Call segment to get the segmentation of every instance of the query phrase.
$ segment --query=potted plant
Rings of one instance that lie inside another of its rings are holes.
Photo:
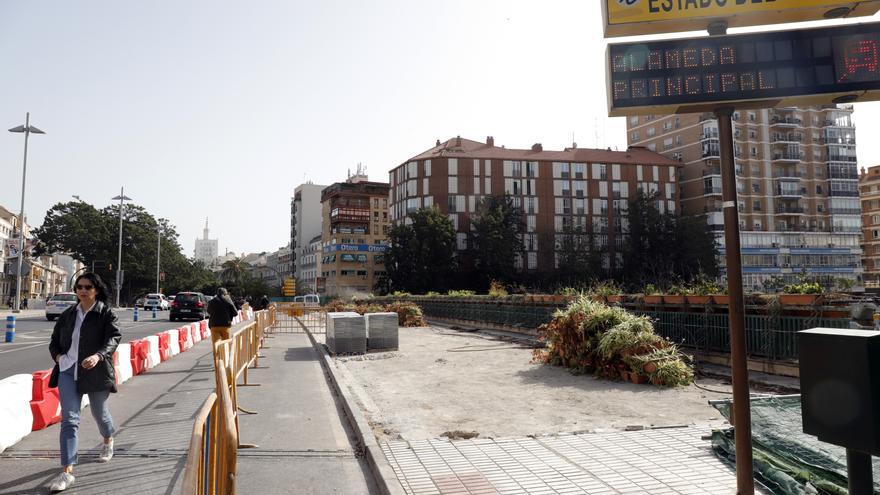
[[[604,301],[610,303],[620,303],[622,300],[622,290],[612,281],[604,281],[593,288],[593,293],[604,298]]]
[[[685,298],[691,291],[685,287],[677,285],[673,285],[663,296],[663,302],[666,304],[684,304]]]
[[[643,299],[645,304],[660,304],[662,301],[662,296],[659,290],[652,284],[647,284],[644,289],[644,297]]]
[[[706,305],[710,303],[713,294],[721,292],[721,290],[715,282],[707,279],[702,279],[695,285],[690,294],[687,295],[687,301],[689,304]]]
[[[808,282],[804,281],[796,284],[789,284],[783,287],[783,294],[779,294],[779,302],[783,305],[799,305],[801,306],[817,304],[821,298],[822,288],[817,282]]]

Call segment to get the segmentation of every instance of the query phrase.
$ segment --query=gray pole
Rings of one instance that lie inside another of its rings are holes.
[[[118,259],[116,277],[116,307],[120,307],[120,296],[122,279],[121,275],[122,271],[121,259],[122,247],[122,234],[123,218],[122,211],[123,213],[124,189],[122,186],[119,199],[120,200],[119,217],[119,234]]]
[[[161,243],[161,225],[157,229],[157,251],[156,286],[156,293],[159,294],[160,292],[160,265]]]
[[[23,164],[22,185],[21,202],[19,220],[19,248],[17,264],[16,285],[16,289],[14,307],[15,312],[20,312],[21,292],[21,277],[25,235],[24,224],[24,213],[25,195],[26,175],[27,153],[28,140],[30,131],[29,126],[29,111],[26,115],[24,153]]]

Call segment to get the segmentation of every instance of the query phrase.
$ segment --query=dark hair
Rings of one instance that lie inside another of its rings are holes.
[[[108,289],[100,277],[100,276],[92,272],[87,272],[78,276],[75,282],[74,289],[75,289],[81,279],[86,279],[92,283],[96,291],[96,300],[100,301],[106,305],[108,301]]]

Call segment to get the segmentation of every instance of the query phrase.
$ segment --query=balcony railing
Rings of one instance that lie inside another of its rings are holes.
[[[775,134],[772,139],[772,142],[776,143],[783,142],[803,142],[804,135],[800,133],[789,133],[787,134]]]
[[[781,207],[777,206],[775,210],[776,214],[801,214],[805,213],[805,209],[802,207]]]
[[[829,194],[829,196],[840,197],[858,197],[859,194],[858,191],[849,191],[835,190],[831,190]]]
[[[786,152],[782,153],[773,153],[773,160],[778,160],[799,161],[804,158],[804,152],[794,153],[789,153]]]
[[[823,137],[818,141],[822,144],[830,144],[853,145],[857,144],[855,138],[835,137]]]
[[[862,210],[858,208],[831,208],[830,211],[831,215],[837,214],[841,214],[860,215],[862,212]]]
[[[722,189],[721,185],[716,187],[704,187],[704,194],[722,194]]]
[[[721,175],[720,167],[710,167],[703,170],[702,173],[703,176],[717,175]]]
[[[348,221],[346,222],[368,223],[370,220],[370,212],[368,209],[348,208],[333,208],[330,215],[331,222]]]
[[[771,125],[800,125],[804,122],[799,118],[789,117],[784,117],[777,115],[773,115],[770,120],[771,120]]]

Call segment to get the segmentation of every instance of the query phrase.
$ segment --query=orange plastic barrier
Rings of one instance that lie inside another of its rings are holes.
[[[208,321],[206,320],[201,320],[199,323],[199,331],[200,329],[202,339],[204,340],[208,338]]]
[[[60,421],[61,414],[59,397],[57,388],[49,388],[48,384],[51,374],[51,370],[44,370],[33,373],[32,398],[30,405],[33,416],[33,420],[32,431],[43,429],[50,425]]]
[[[160,359],[162,363],[171,357],[170,342],[170,337],[167,332],[163,332],[155,335],[157,335],[159,339],[159,345]]]
[[[131,364],[133,375],[138,375],[144,372],[146,368],[146,362],[149,350],[149,342],[146,340],[134,340],[130,342],[132,350],[131,351]]]
[[[178,331],[179,347],[181,352],[185,352],[188,348],[192,346],[189,342],[190,338],[189,325],[179,327]]]

